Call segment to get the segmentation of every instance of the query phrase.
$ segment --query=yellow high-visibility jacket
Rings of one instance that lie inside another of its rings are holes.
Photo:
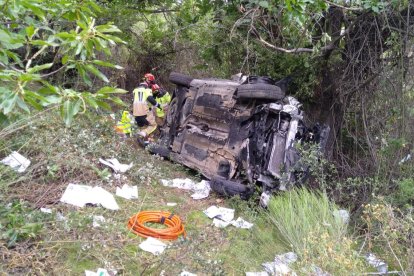
[[[147,114],[148,113],[148,109],[147,98],[152,95],[152,93],[151,89],[143,87],[139,87],[133,90],[134,95],[133,110],[133,115],[136,116],[142,116]]]
[[[165,111],[164,113],[165,107],[167,107],[168,106],[171,100],[171,96],[167,91],[162,97],[158,98],[157,97],[157,102],[160,104],[161,108],[162,109],[157,108],[156,111],[156,116],[160,118],[164,118],[165,116]]]
[[[123,111],[121,119],[117,124],[117,126],[116,126],[118,130],[122,131],[122,133],[127,134],[131,134],[131,122],[130,115],[128,111]]]

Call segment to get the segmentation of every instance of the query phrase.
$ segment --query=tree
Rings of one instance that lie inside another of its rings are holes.
[[[95,17],[102,10],[94,1],[60,0],[51,1],[31,0],[10,1],[6,0],[0,0],[0,94],[0,117],[4,119],[13,112],[23,111],[29,113],[33,108],[39,110],[54,104],[58,104],[66,125],[70,125],[75,115],[81,111],[85,111],[88,105],[94,108],[102,107],[110,110],[109,100],[118,104],[122,104],[122,100],[111,95],[115,93],[123,93],[127,91],[107,86],[97,90],[92,84],[91,77],[96,77],[109,84],[108,78],[100,71],[99,67],[108,67],[118,69],[123,68],[97,58],[97,53],[101,52],[107,55],[111,54],[110,48],[117,43],[126,43],[114,34],[121,31],[114,25],[109,23],[97,26]],[[89,91],[78,92],[75,87],[64,87],[54,82],[53,76],[63,72],[74,77],[80,76]]]

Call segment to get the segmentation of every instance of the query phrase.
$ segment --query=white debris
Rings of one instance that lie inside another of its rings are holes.
[[[102,226],[103,222],[104,224],[106,220],[105,219],[103,216],[93,216],[93,226],[94,228]]]
[[[204,211],[203,212],[210,218],[217,218],[222,220],[228,222],[232,221],[234,217],[234,209],[224,208],[225,207],[210,206],[209,208]]]
[[[105,208],[112,210],[118,210],[119,208],[118,204],[117,204],[113,195],[100,187],[93,187],[85,185],[79,185],[70,183],[61,197],[60,201],[69,204],[74,205],[78,207],[83,207],[87,204],[101,204]]]
[[[245,276],[269,276],[269,274],[267,272],[263,271],[259,272],[247,272],[246,271]]]
[[[254,226],[253,225],[253,224],[246,221],[240,217],[238,217],[237,220],[235,220],[231,221],[231,223],[234,227],[239,228],[245,229],[249,229]]]
[[[85,276],[113,276],[117,274],[117,271],[112,270],[108,272],[108,270],[102,268],[98,268],[97,272],[89,271],[90,270],[85,270]]]
[[[0,161],[2,163],[5,165],[9,166],[14,170],[20,173],[23,173],[29,166],[31,162],[31,161],[26,158],[17,152],[15,151],[12,152],[12,153]]]
[[[292,275],[290,276],[296,275],[296,273],[290,269],[288,265],[296,261],[297,259],[297,255],[293,252],[289,252],[284,254],[278,255],[275,257],[274,262],[270,262],[264,263],[262,265],[265,269],[268,274],[272,275]]]
[[[176,178],[178,179],[169,180],[161,179],[162,185],[164,186],[171,187],[188,190],[192,190],[195,185],[195,184],[192,180],[187,178],[185,179],[180,179]]]
[[[270,199],[270,194],[266,193],[267,192],[262,192],[260,199],[260,206],[265,207],[267,207],[269,203]]]
[[[342,223],[347,224],[349,224],[348,223],[350,219],[350,215],[348,211],[343,209],[339,210],[334,210],[333,213],[334,217],[342,221]]]
[[[136,186],[130,186],[126,184],[124,184],[122,188],[117,187],[116,190],[116,195],[122,197],[126,199],[138,199],[138,187]]]
[[[402,159],[399,161],[399,165],[401,165],[406,162],[410,160],[412,157],[412,156],[413,155],[409,154],[407,155]]]
[[[203,180],[202,181],[194,185],[193,189],[192,189],[194,192],[195,193],[191,195],[192,198],[196,200],[203,199],[208,197],[211,190],[210,184],[209,181]]]
[[[151,253],[155,255],[160,255],[165,249],[167,245],[162,242],[161,241],[151,237],[148,237],[145,241],[138,245],[143,250]]]
[[[184,270],[183,270],[180,275],[181,276],[196,276],[198,275]]]
[[[52,212],[52,210],[48,208],[40,208],[40,210],[41,212],[51,214]]]
[[[174,202],[168,202],[166,205],[170,207],[176,206],[178,204]]]
[[[369,265],[370,265],[376,269],[377,269],[378,272],[386,274],[388,271],[388,264],[383,261],[377,258],[374,254],[370,253],[369,253],[367,254],[366,254],[365,258]]]
[[[123,173],[130,169],[133,165],[133,161],[129,164],[122,164],[115,158],[107,159],[105,160],[100,158],[99,161],[99,162],[110,167],[116,172]]]
[[[213,225],[219,228],[224,228],[228,226],[231,222],[229,221],[225,221],[215,218],[213,220]]]

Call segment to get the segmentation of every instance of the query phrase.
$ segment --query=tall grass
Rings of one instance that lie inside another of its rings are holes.
[[[293,251],[299,256],[299,262],[295,264],[295,268],[306,274],[313,274],[315,266],[335,275],[349,275],[364,270],[363,262],[354,248],[356,244],[347,232],[347,225],[340,216],[336,216],[335,211],[339,209],[335,204],[331,202],[325,194],[305,189],[294,189],[290,191],[274,197],[270,201],[267,214],[264,219],[267,223],[267,227],[258,231],[258,237],[270,258],[274,258],[274,255],[282,252],[271,252],[272,244],[277,245],[284,244],[286,250]],[[272,233],[268,233],[269,227],[273,228]]]
[[[284,240],[286,246],[293,249],[299,254],[306,250],[306,245],[303,241],[310,233],[321,234],[326,233],[334,237],[341,238],[346,234],[347,226],[338,216],[334,216],[334,211],[338,209],[334,204],[330,202],[326,195],[316,192],[311,192],[306,189],[296,189],[273,198],[270,202],[269,207],[269,218],[273,225],[277,228]]]

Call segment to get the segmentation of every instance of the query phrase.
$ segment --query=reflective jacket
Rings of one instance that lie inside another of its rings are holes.
[[[142,116],[147,114],[148,112],[148,106],[147,101],[149,96],[153,97],[152,96],[152,90],[144,87],[139,87],[133,90],[134,97],[133,108],[133,115],[136,116]]]
[[[156,116],[162,118],[166,117],[165,116],[165,112],[164,111],[166,107],[168,107],[169,104],[171,100],[171,97],[169,93],[167,91],[164,95],[159,98],[156,98],[158,103],[160,104],[161,108],[161,109],[156,108]]]
[[[118,131],[119,131],[125,134],[131,134],[131,122],[130,115],[128,111],[123,111],[121,120],[118,122],[116,127]]]

